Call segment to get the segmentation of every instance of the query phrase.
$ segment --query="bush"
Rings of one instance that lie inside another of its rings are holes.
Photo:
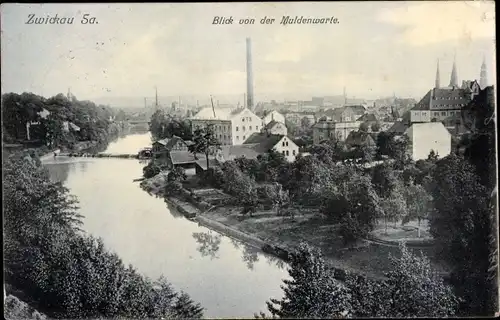
[[[145,167],[143,169],[143,174],[144,178],[148,179],[153,177],[160,173],[161,171],[160,167],[151,163],[150,163]]]

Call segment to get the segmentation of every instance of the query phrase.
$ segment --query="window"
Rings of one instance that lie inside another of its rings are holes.
[[[454,116],[453,115],[456,113],[454,111],[450,111],[450,115]]]
[[[248,118],[250,122],[252,121],[251,117]]]
[[[226,135],[223,136],[224,140],[228,137]]]
[[[284,147],[285,146],[285,142],[282,142],[282,146]]]
[[[446,116],[446,112],[444,111],[442,111],[441,114],[441,116]]]
[[[285,155],[285,151],[283,149],[282,154]]]
[[[239,136],[236,136],[236,140],[239,140]]]
[[[245,118],[242,118],[242,122],[246,121],[245,120]]]
[[[239,127],[237,125],[236,127],[236,131],[239,131]]]
[[[246,137],[247,136],[243,136],[243,141],[245,141]]]
[[[439,116],[439,112],[434,112],[434,114],[433,112],[434,116]]]
[[[255,128],[257,130],[259,130],[257,125]]]
[[[293,150],[292,153],[295,157],[296,154],[296,150]]]
[[[288,146],[288,140],[286,143],[286,146]],[[287,152],[288,152],[288,151],[287,150]]]
[[[289,156],[289,150],[286,150],[286,156]]]
[[[252,130],[252,126],[249,126],[249,130],[251,131]]]
[[[242,126],[242,131],[245,131],[245,126]]]

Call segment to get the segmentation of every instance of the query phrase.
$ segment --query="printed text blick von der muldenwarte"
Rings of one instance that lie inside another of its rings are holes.
[[[292,25],[307,24],[338,24],[339,22],[338,18],[332,17],[324,17],[320,18],[316,17],[292,16],[282,16],[281,20],[279,24],[284,25]],[[261,19],[249,18],[233,19],[233,16],[228,17],[222,16],[215,16],[213,19],[212,24],[217,25],[239,24],[242,25],[251,25],[256,24],[257,20],[261,24],[274,24],[277,20],[274,18],[265,16]]]

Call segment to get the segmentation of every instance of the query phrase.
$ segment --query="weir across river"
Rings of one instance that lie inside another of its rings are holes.
[[[60,153],[55,155],[55,156],[59,157],[63,156],[68,157],[78,157],[99,158],[113,158],[132,159],[149,159],[149,157],[139,156],[139,154],[115,154],[99,153],[95,154],[89,153]]]

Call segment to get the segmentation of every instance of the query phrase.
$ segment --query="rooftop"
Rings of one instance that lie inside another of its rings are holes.
[[[172,162],[174,165],[179,164],[194,163],[199,160],[205,160],[206,162],[206,158],[205,155],[201,154],[197,154],[197,160],[191,152],[187,151],[172,151],[171,150],[170,155]]]

